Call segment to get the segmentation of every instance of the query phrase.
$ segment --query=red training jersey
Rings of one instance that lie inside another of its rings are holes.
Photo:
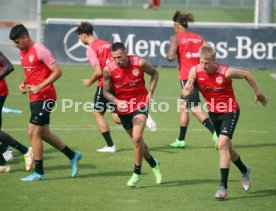
[[[21,57],[21,64],[24,70],[25,78],[25,83],[29,84],[30,85],[37,85],[41,83],[47,79],[50,75],[51,74],[50,65],[51,65],[56,62],[49,50],[43,45],[39,43],[34,42],[28,50],[22,50],[20,51]],[[37,101],[43,101],[51,99],[56,100],[57,97],[56,94],[55,88],[53,84],[49,84],[49,85],[40,90],[37,94],[35,94],[29,93],[29,96],[30,102]]]
[[[116,108],[117,113],[122,115],[131,113],[147,105],[147,96],[148,92],[145,86],[144,73],[141,69],[139,65],[139,56],[129,56],[130,62],[129,66],[125,68],[121,68],[116,64],[114,60],[107,64],[108,69],[109,68],[113,86],[116,98],[120,100],[128,101],[128,107],[125,111],[121,111]]]
[[[0,81],[0,96],[7,96],[9,93],[7,84],[5,78],[2,78]],[[2,66],[0,66],[0,72],[2,70]]]
[[[202,45],[203,45],[204,41],[204,40],[200,35],[190,32],[183,32],[179,33],[176,33],[176,37],[178,38],[178,48],[177,52],[179,68],[179,80],[188,80],[189,72],[191,68],[195,65],[199,64],[199,50]]]
[[[217,69],[213,74],[209,74],[201,68],[199,63],[196,67],[196,81],[199,90],[202,94],[205,99],[209,111],[216,113],[226,113],[233,112],[239,109],[239,106],[235,98],[234,92],[232,86],[232,80],[227,80],[225,76],[226,71],[229,67],[221,64],[217,64]]]
[[[111,44],[103,40],[96,40],[92,42],[86,52],[86,55],[92,67],[99,64],[101,67],[103,69],[107,63],[111,60],[111,54],[110,47],[111,49]],[[103,86],[103,74],[100,79],[97,86]]]

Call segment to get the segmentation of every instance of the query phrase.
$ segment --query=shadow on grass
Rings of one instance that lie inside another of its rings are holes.
[[[255,198],[268,197],[272,197],[276,195],[276,189],[263,189],[265,190],[249,191],[245,196],[233,197],[227,198],[227,200],[234,200],[238,199]]]
[[[149,147],[149,151],[152,152],[150,151],[155,151],[169,153],[169,154],[178,153],[178,149],[179,150],[184,150],[183,148],[179,149],[181,148],[172,148],[167,145],[163,146],[153,147]],[[133,148],[120,148],[122,149],[117,149],[117,152],[129,151],[133,151]],[[177,151],[175,151],[176,149]]]
[[[125,176],[129,175],[129,171],[114,171],[110,172],[92,173],[94,172],[86,174],[80,174],[76,177],[72,179],[75,179],[92,178],[99,177],[108,177]],[[71,177],[57,177],[59,178],[54,178],[46,179],[50,181],[51,180],[67,179],[71,179],[73,178]]]
[[[59,165],[49,166],[45,166],[45,171],[54,170],[70,170],[71,168],[70,163],[69,165],[69,161],[67,165]],[[96,169],[96,166],[92,164],[88,163],[80,163],[79,166],[80,164],[80,169]]]
[[[167,181],[161,183],[163,184],[151,186],[138,187],[142,189],[149,188],[162,188],[167,187],[184,186],[195,185],[209,183],[218,184],[218,180],[212,179],[197,179],[193,180],[183,180]]]
[[[261,144],[256,144],[242,145],[236,144],[235,147],[238,148],[249,148],[264,147],[276,147],[276,143],[265,143]]]

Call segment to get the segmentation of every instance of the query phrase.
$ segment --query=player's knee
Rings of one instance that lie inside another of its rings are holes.
[[[112,115],[113,119],[113,121],[117,124],[122,124],[120,118],[119,119],[118,115]]]
[[[140,145],[141,143],[141,136],[133,136],[132,138],[134,146],[135,145]]]
[[[94,110],[93,115],[95,118],[100,118],[104,116],[104,113],[96,111],[95,112]]]
[[[28,133],[27,131],[29,139],[32,139],[36,137],[40,136],[40,135],[37,130],[36,130],[33,128],[28,128]]]

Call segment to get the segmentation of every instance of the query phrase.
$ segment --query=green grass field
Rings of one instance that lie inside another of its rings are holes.
[[[45,20],[48,18],[65,18],[92,19],[98,18],[125,19],[143,19],[166,20],[171,20],[172,16],[176,10],[180,10],[184,12],[191,13],[194,15],[196,21],[203,22],[229,22],[254,23],[254,9],[236,8],[201,8],[193,7],[189,8],[183,7],[161,7],[158,11],[150,10],[145,10],[138,6],[129,7],[121,6],[98,7],[96,6],[86,6],[78,4],[74,5],[63,5],[59,8],[56,4],[53,8],[48,4],[43,4],[42,11],[42,19]],[[276,20],[276,13],[274,10],[274,23]]]
[[[105,18],[142,19],[170,20],[176,9],[191,13],[193,13],[197,21],[202,21],[207,22],[209,21],[218,22],[221,20],[217,17],[223,17],[224,22],[235,22],[237,19],[240,22],[253,22],[254,14],[252,9],[224,9],[210,8],[206,9],[198,8],[182,8],[166,7],[162,7],[157,11],[149,10],[145,10],[140,7],[115,7],[117,6],[109,7],[95,7],[90,6],[76,5],[73,7],[69,5],[64,5],[60,8],[56,5],[53,9],[48,5],[43,5],[42,16],[43,20],[49,17],[64,18],[77,18],[84,19]]]
[[[57,110],[51,116],[52,128],[69,146],[82,152],[84,156],[80,164],[80,170],[78,178],[70,178],[70,168],[67,160],[62,154],[45,144],[45,159],[44,163],[47,180],[43,182],[25,183],[18,180],[25,175],[23,157],[15,151],[15,158],[11,163],[12,173],[1,175],[1,197],[0,202],[2,210],[58,210],[62,209],[71,210],[184,210],[272,210],[275,206],[276,183],[275,178],[276,171],[275,158],[276,149],[275,138],[275,88],[276,80],[269,76],[274,71],[252,71],[261,88],[272,100],[266,109],[261,106],[253,107],[253,92],[243,79],[235,81],[234,85],[241,108],[241,115],[233,141],[245,162],[252,167],[252,189],[246,194],[241,187],[241,177],[236,168],[232,165],[229,181],[229,198],[225,201],[219,202],[214,199],[219,177],[218,162],[218,152],[214,150],[210,134],[192,117],[186,139],[188,145],[186,149],[169,149],[168,144],[178,136],[178,114],[176,110],[176,101],[180,91],[177,79],[177,69],[159,68],[160,78],[155,97],[158,104],[165,102],[169,104],[170,108],[168,112],[151,112],[158,125],[158,131],[155,133],[145,130],[145,139],[153,155],[160,159],[163,176],[163,184],[156,186],[151,170],[144,161],[142,179],[137,189],[130,189],[125,185],[133,169],[133,160],[132,143],[121,127],[116,125],[111,121],[110,114],[106,115],[110,123],[113,138],[119,152],[113,154],[105,154],[97,153],[96,149],[104,145],[103,140],[90,113],[83,110],[82,106],[76,106],[63,112],[61,108],[62,99],[71,99],[76,103],[80,102],[84,103],[89,101],[94,94],[95,86],[89,89],[82,86],[80,79],[90,74],[88,66],[62,66],[63,76],[56,84],[59,97]],[[23,110],[24,114],[3,114],[5,130],[24,143],[28,145],[26,130],[29,114],[27,96],[20,95],[17,88],[22,75],[21,67],[17,67],[15,72],[7,79],[10,86],[10,95],[6,103],[6,107]]]
[[[211,141],[211,136],[205,128],[192,117],[186,137],[187,149],[172,149],[167,146],[178,137],[179,115],[176,110],[176,101],[180,93],[176,68],[158,68],[160,75],[158,86],[155,94],[155,99],[159,106],[165,102],[169,105],[169,112],[150,112],[158,125],[158,129],[156,133],[145,130],[144,136],[152,154],[160,160],[163,177],[163,184],[156,186],[151,170],[145,161],[142,170],[142,179],[138,187],[134,189],[127,188],[126,183],[132,174],[133,164],[132,142],[121,127],[113,123],[110,114],[105,114],[110,124],[113,139],[118,149],[117,153],[111,154],[97,153],[96,149],[103,147],[104,143],[90,112],[84,112],[82,104],[90,101],[94,96],[95,86],[88,89],[82,86],[80,79],[91,75],[91,70],[89,66],[70,66],[62,65],[63,75],[56,83],[59,98],[56,111],[51,114],[51,129],[62,138],[67,145],[84,153],[80,165],[80,171],[77,178],[70,178],[70,167],[67,158],[46,144],[44,146],[44,161],[46,180],[42,182],[25,183],[18,180],[28,175],[25,171],[23,158],[18,152],[14,152],[14,160],[10,162],[12,170],[9,174],[0,174],[1,188],[0,206],[1,210],[143,210],[238,210],[275,210],[276,183],[275,179],[276,171],[275,155],[276,151],[276,113],[275,92],[276,80],[269,75],[276,72],[272,70],[252,70],[253,75],[264,93],[270,97],[270,104],[265,108],[260,105],[254,108],[253,103],[254,96],[253,92],[245,80],[235,80],[234,85],[237,99],[241,108],[241,115],[234,137],[233,142],[245,162],[252,167],[251,181],[252,187],[248,194],[244,192],[241,186],[241,176],[238,170],[232,164],[229,178],[229,198],[224,201],[215,201],[214,196],[219,181],[218,154]],[[5,106],[10,108],[23,110],[23,115],[3,113],[3,129],[25,144],[29,145],[26,128],[28,124],[29,114],[28,97],[20,94],[18,90],[18,85],[23,76],[22,67],[16,66],[16,71],[9,76],[7,80],[10,88],[10,95],[7,100]],[[159,11],[145,11],[135,7],[132,12],[115,12],[112,16],[103,8],[97,8],[92,12],[76,7],[63,6],[70,11],[74,11],[75,18],[104,18],[100,16],[91,16],[98,12],[106,17],[125,18],[140,17],[154,19],[169,19],[175,10],[171,8],[163,14],[163,8]],[[218,21],[218,17],[226,17],[226,21],[234,21],[249,22],[248,14],[233,15],[229,12],[221,10],[223,16],[209,15],[214,13],[210,11],[204,12],[199,10],[194,16],[200,21]],[[43,17],[72,17],[66,11],[61,9],[57,12],[51,11],[44,4]],[[62,112],[62,103],[66,99],[70,99],[74,102],[75,106]],[[161,16],[154,16],[160,12]],[[241,19],[243,15],[248,17]],[[144,13],[149,13],[147,17]]]

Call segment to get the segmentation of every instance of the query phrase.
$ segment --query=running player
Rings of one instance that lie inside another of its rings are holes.
[[[264,106],[268,103],[268,99],[259,89],[252,75],[249,71],[243,71],[224,65],[216,63],[215,58],[216,53],[214,48],[209,45],[203,45],[200,49],[199,55],[200,59],[200,63],[192,68],[189,74],[189,79],[182,91],[183,97],[188,98],[192,93],[194,89],[194,83],[197,83],[199,91],[201,92],[207,103],[210,118],[214,125],[217,135],[219,135],[218,142],[218,148],[220,157],[219,164],[221,175],[221,179],[219,187],[215,195],[216,199],[223,199],[227,197],[227,184],[230,165],[231,160],[235,164],[242,174],[242,185],[244,190],[248,191],[250,187],[250,179],[249,181],[250,168],[243,163],[238,153],[232,144],[232,139],[236,125],[238,121],[240,112],[238,103],[237,103],[232,86],[232,79],[246,79],[246,80],[252,88],[255,93],[255,106],[258,100]]]
[[[148,103],[150,103],[158,80],[158,72],[146,61],[136,56],[129,56],[124,45],[118,41],[111,46],[111,53],[113,60],[104,67],[104,95],[109,101],[114,102],[116,106],[116,110],[125,130],[132,139],[134,146],[134,168],[133,175],[127,183],[128,186],[135,187],[141,179],[141,170],[143,157],[147,161],[152,169],[157,184],[160,184],[162,180],[162,176],[160,170],[160,165],[158,161],[152,157],[146,144],[143,138],[143,133],[148,113]],[[144,73],[150,74],[151,78],[149,93],[145,86]],[[111,86],[114,88],[114,94],[110,92]]]
[[[21,61],[25,76],[19,86],[20,92],[24,94],[29,93],[31,115],[28,127],[28,135],[31,142],[34,154],[35,168],[35,172],[29,176],[21,179],[23,181],[36,181],[45,179],[43,164],[43,145],[42,140],[48,143],[64,154],[69,159],[71,166],[71,176],[74,177],[78,174],[79,168],[78,164],[82,156],[80,152],[74,151],[64,144],[58,136],[51,131],[49,126],[50,122],[50,114],[55,105],[55,102],[57,97],[55,88],[53,84],[62,74],[61,70],[51,53],[45,46],[32,40],[29,35],[28,31],[24,25],[18,24],[11,29],[9,37],[14,42],[15,46],[20,49]]]

